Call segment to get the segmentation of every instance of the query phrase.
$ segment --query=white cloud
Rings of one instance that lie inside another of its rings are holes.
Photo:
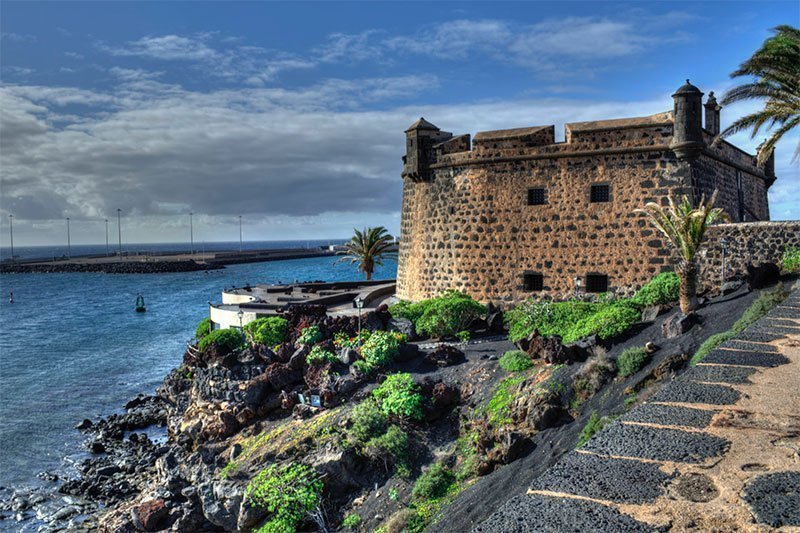
[[[33,35],[27,34],[22,34],[11,32],[3,32],[0,36],[0,40],[6,40],[13,43],[23,44],[28,43],[33,43],[38,41],[37,37]]]

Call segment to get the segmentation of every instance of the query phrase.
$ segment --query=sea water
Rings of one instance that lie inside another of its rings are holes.
[[[125,402],[139,393],[151,393],[169,371],[180,363],[187,343],[193,335],[197,323],[208,315],[208,301],[220,302],[222,288],[249,284],[291,282],[295,280],[318,280],[335,281],[364,279],[354,265],[337,262],[336,258],[322,257],[306,259],[233,265],[222,270],[167,274],[117,275],[94,273],[34,274],[5,274],[0,277],[0,445],[3,459],[0,469],[0,486],[15,487],[36,484],[38,472],[69,470],[69,463],[83,456],[84,435],[73,427],[85,418],[95,419],[119,411]],[[389,261],[375,272],[376,280],[396,277],[396,262]],[[135,298],[140,293],[145,297],[147,313],[134,313]],[[7,299],[11,290],[14,294],[14,304]]]

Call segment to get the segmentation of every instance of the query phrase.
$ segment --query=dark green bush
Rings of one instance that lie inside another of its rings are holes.
[[[441,463],[435,463],[423,473],[416,481],[412,490],[412,497],[418,500],[423,500],[441,498],[447,494],[455,482],[455,476],[451,470]]]
[[[636,293],[631,300],[634,305],[640,308],[658,304],[666,304],[677,301],[679,297],[680,278],[673,272],[665,272],[657,275],[640,289]]]
[[[534,366],[532,359],[526,352],[519,350],[511,350],[504,353],[504,354],[499,360],[499,365],[508,372],[517,372],[529,369]]]
[[[616,363],[618,376],[626,377],[632,375],[642,368],[649,358],[644,347],[632,347],[624,350],[617,359]]]
[[[360,526],[363,520],[361,516],[356,513],[350,513],[343,519],[342,526],[347,529],[356,530]]]
[[[399,333],[378,330],[372,333],[363,343],[361,349],[361,354],[367,365],[364,369],[371,370],[386,365],[395,359],[399,353],[399,347],[405,341],[405,336]]]
[[[298,343],[306,345],[310,345],[314,344],[323,340],[324,336],[319,326],[313,325],[314,326],[309,326],[303,329],[300,334],[297,341]]]
[[[209,318],[205,318],[199,323],[197,327],[195,336],[196,340],[200,340],[207,335],[213,330],[213,324]]]
[[[487,313],[486,307],[477,302],[468,295],[454,291],[450,291],[440,296],[428,301],[422,314],[415,324],[418,333],[438,338],[453,337],[458,333],[468,329],[473,321]]]
[[[601,339],[608,339],[624,332],[640,320],[641,314],[636,308],[626,304],[624,300],[604,305],[595,313],[579,321],[566,331],[561,341],[565,343],[572,343],[591,335],[596,335]]]
[[[282,317],[276,316],[272,317],[266,317],[257,319],[244,326],[245,333],[249,340],[253,343],[272,347],[285,342],[289,324],[287,320]]]
[[[408,435],[403,429],[396,425],[390,425],[385,433],[368,441],[365,446],[365,450],[368,456],[378,459],[383,460],[385,464],[393,464],[401,477],[406,477],[411,473],[410,462],[410,441]]]
[[[203,351],[212,345],[216,345],[220,349],[232,351],[240,347],[243,343],[241,333],[235,329],[219,329],[213,331],[201,339],[198,344],[198,349]]]
[[[327,363],[334,363],[339,362],[338,357],[333,353],[325,349],[321,346],[314,346],[306,357],[306,363],[310,366],[315,366]]]
[[[579,435],[579,439],[576,447],[579,448],[586,444],[592,437],[609,423],[613,421],[615,417],[599,417],[596,412],[592,412],[589,419]]]
[[[368,399],[358,404],[353,410],[351,418],[352,422],[351,433],[358,443],[365,444],[370,440],[384,434],[388,428],[389,422],[387,415],[383,412],[378,404],[373,399]]]
[[[389,313],[395,318],[404,318],[409,320],[416,325],[419,319],[423,314],[431,300],[425,300],[415,303],[403,300],[389,307]]]
[[[373,391],[373,397],[386,415],[415,420],[420,420],[424,417],[423,408],[423,398],[421,394],[419,385],[415,383],[409,373],[398,373],[387,376],[384,382]]]
[[[305,465],[297,463],[293,463],[287,466],[279,466],[274,464],[259,472],[250,482],[245,491],[246,496],[257,506],[262,508],[273,514],[271,522],[276,521],[294,527],[301,523],[310,512],[316,509],[320,505],[323,483],[319,477],[313,469]]]
[[[528,300],[506,313],[504,318],[509,326],[509,340],[516,342],[527,337],[535,331],[544,336],[555,335],[563,337],[569,328],[579,321],[595,313],[606,304],[593,303],[574,300],[562,302],[537,302]]]

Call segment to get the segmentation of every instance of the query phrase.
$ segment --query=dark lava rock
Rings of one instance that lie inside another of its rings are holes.
[[[425,358],[427,362],[442,367],[454,365],[466,360],[464,352],[450,345],[444,344],[440,344],[431,352]]]
[[[403,343],[399,348],[399,352],[396,360],[400,362],[407,362],[415,359],[420,356],[420,350],[418,345],[409,343]]]
[[[732,293],[736,291],[744,285],[744,282],[740,280],[733,280],[725,282],[721,287],[720,291],[722,295],[727,295]]]
[[[310,351],[311,347],[307,345],[303,345],[296,349],[290,358],[288,363],[288,367],[294,370],[298,370],[302,369],[306,361],[306,357]]]
[[[75,428],[79,430],[83,430],[91,428],[93,426],[93,422],[89,419],[84,419],[83,421],[75,426]]]
[[[653,322],[659,316],[671,308],[664,305],[657,304],[650,306],[646,307],[642,310],[641,317],[641,322]]]
[[[405,318],[391,318],[388,323],[388,330],[401,333],[405,335],[408,341],[413,341],[418,338],[412,321]]]
[[[800,472],[780,472],[758,476],[746,485],[743,492],[743,498],[751,508],[756,518],[757,522],[767,524],[773,527],[792,526],[800,526]]]
[[[674,338],[684,334],[696,324],[699,322],[698,314],[692,313],[685,315],[679,312],[667,318],[662,324],[662,335],[666,338]]]
[[[689,427],[704,428],[708,426],[715,413],[714,411],[704,410],[679,406],[675,406],[652,403],[646,403],[619,418],[623,421],[675,426],[684,426]]]
[[[775,263],[762,263],[758,265],[747,264],[748,279],[747,279],[749,287],[751,290],[764,288],[778,282],[780,278],[780,268]]]
[[[653,528],[622,514],[615,508],[591,501],[571,498],[561,498],[532,494],[517,496],[509,500],[495,513],[485,521],[473,529],[473,533],[527,533],[531,532],[544,533],[621,531],[636,533],[652,532]]]
[[[339,359],[343,364],[348,365],[352,364],[356,361],[358,357],[358,351],[354,348],[349,347],[345,347],[341,349],[339,355]]]

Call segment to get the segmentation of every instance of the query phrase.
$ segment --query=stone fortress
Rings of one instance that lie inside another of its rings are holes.
[[[732,223],[714,227],[709,233],[709,254],[700,261],[705,274],[720,276],[722,247],[713,243],[730,233],[732,242],[721,241],[737,253],[738,263],[730,260],[726,278],[742,273],[748,263],[776,262],[787,245],[800,245],[800,225],[796,222],[769,222],[768,189],[775,180],[774,158],[757,167],[754,157],[724,140],[713,142],[720,129],[720,108],[712,92],[703,104],[703,93],[688,81],[673,94],[674,110],[652,116],[565,124],[565,142],[556,142],[554,125],[483,132],[454,136],[422,118],[406,129],[406,154],[403,158],[403,194],[397,296],[411,301],[432,297],[449,288],[463,291],[486,303],[511,304],[536,296],[564,297],[579,292],[631,292],[660,272],[671,268],[672,253],[643,214],[633,211],[652,201],[666,204],[668,196],[690,195],[697,200],[718,190],[717,206],[724,207]]]

